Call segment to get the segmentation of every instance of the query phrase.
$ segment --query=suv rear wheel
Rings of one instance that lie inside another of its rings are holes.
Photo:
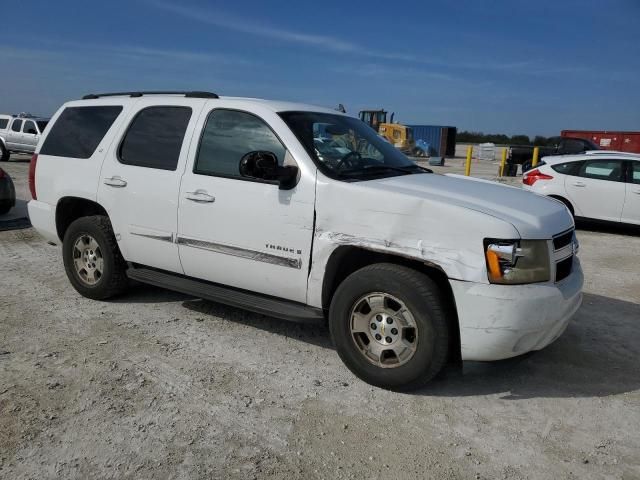
[[[393,390],[408,390],[420,387],[433,378],[446,363],[450,335],[445,313],[445,305],[438,286],[426,275],[406,267],[392,264],[376,264],[358,270],[345,279],[338,288],[332,300],[329,315],[329,323],[331,334],[339,355],[349,369],[361,379],[372,385]]]
[[[109,220],[106,216],[97,215],[80,218],[71,223],[64,236],[63,245],[63,257],[66,273],[74,288],[81,294],[86,297],[99,300],[103,300],[121,293],[127,287],[126,264],[120,252]]]

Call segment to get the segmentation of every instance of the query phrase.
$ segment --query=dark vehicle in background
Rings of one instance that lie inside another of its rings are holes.
[[[0,215],[8,213],[10,209],[14,207],[16,199],[14,185],[12,180],[8,173],[7,173],[0,167]]]
[[[588,139],[569,137],[550,137],[546,146],[539,146],[539,159],[545,156],[576,154],[588,151],[601,149],[597,145]],[[534,146],[522,145],[515,145],[510,147],[508,152],[507,163],[511,164],[522,165],[522,172],[529,170],[532,162]]]
[[[562,130],[561,137],[583,138],[593,142],[598,145],[600,149],[640,154],[640,132],[620,131],[611,131],[573,130]]]

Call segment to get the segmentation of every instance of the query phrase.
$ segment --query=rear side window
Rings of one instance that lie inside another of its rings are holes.
[[[587,161],[582,165],[578,173],[580,177],[612,181],[623,181],[623,162],[620,160],[604,160]]]
[[[121,144],[119,151],[119,159],[122,164],[167,170],[176,170],[184,137],[192,112],[191,108],[178,106],[159,106],[144,109],[139,112],[130,125]]]
[[[11,126],[12,131],[16,132],[20,132],[23,121],[21,120],[14,120]]]
[[[25,121],[23,128],[23,133],[33,134],[37,134],[37,130],[34,122],[32,121]]]
[[[567,175],[576,175],[576,173],[579,169],[583,162],[568,162],[554,165],[550,165],[552,169],[559,173]]]
[[[89,106],[85,107],[68,107],[61,114],[51,129],[41,149],[40,154],[47,155],[85,159],[91,157],[108,130],[123,109],[123,106]]]
[[[0,118],[0,129],[6,129],[6,128],[8,124],[8,119],[4,118]]]
[[[633,161],[631,162],[631,166],[630,177],[631,183],[638,184],[640,184],[640,161]]]

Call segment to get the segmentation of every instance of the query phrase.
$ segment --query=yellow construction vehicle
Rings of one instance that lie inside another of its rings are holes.
[[[391,114],[390,122],[387,122],[387,112],[383,109],[378,110],[364,110],[359,112],[359,118],[370,126],[397,148],[406,154],[412,155],[416,155],[416,147],[411,128],[398,123],[393,123],[394,113]]]

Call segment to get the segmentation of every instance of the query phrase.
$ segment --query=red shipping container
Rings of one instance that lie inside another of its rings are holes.
[[[569,130],[564,130],[560,133],[562,137],[572,137],[590,140],[604,150],[612,150],[625,152],[640,153],[640,132],[608,131]]]

